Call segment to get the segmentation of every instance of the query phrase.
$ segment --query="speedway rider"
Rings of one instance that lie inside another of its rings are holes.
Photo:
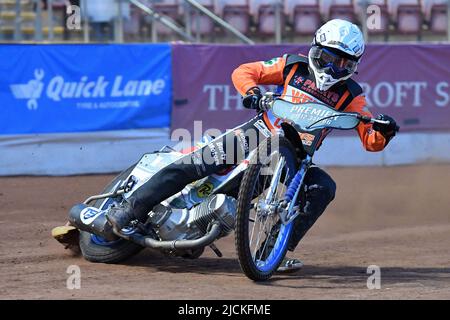
[[[254,62],[241,65],[232,73],[232,79],[236,88],[244,97],[244,106],[262,112],[260,100],[264,97],[257,85],[278,85],[282,90],[282,98],[295,103],[314,101],[322,102],[336,109],[359,113],[370,116],[361,88],[351,77],[355,72],[363,54],[365,46],[362,33],[357,26],[347,21],[336,19],[326,23],[316,32],[308,56],[296,55],[286,55],[264,62]],[[111,208],[106,217],[117,231],[129,225],[132,220],[144,222],[154,206],[184,188],[187,184],[224,169],[227,165],[218,163],[207,164],[198,162],[198,152],[194,151],[189,156],[192,160],[187,163],[170,165],[154,175],[151,179],[133,193],[123,204]],[[313,166],[307,173],[304,182],[305,188],[303,213],[295,220],[294,230],[289,245],[289,250],[293,251],[301,239],[312,226],[335,196],[336,184],[328,174],[317,166]],[[389,125],[360,123],[356,129],[366,151],[382,151],[399,129],[392,117],[381,115],[377,119],[390,121]],[[301,260],[285,258],[278,271],[295,270],[302,266]],[[265,111],[263,118],[270,129],[276,130],[278,120]],[[224,145],[224,153],[228,149]]]

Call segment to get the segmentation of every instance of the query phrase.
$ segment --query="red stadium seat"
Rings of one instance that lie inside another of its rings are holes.
[[[191,12],[191,31],[195,34],[205,35],[208,34],[212,34],[214,30],[214,23],[212,19],[204,15],[199,11],[194,8]],[[209,10],[214,11],[214,0],[197,0],[198,4],[199,3]]]
[[[294,29],[296,33],[304,35],[309,34],[314,34],[317,29],[321,26],[321,18],[318,6],[297,6],[294,11]]]
[[[329,11],[329,19],[341,19],[346,20],[352,22],[356,22],[356,17],[353,4],[351,0],[335,0],[331,5]]]
[[[429,19],[430,30],[435,33],[444,34],[447,32],[448,28],[448,17],[447,13],[448,7],[446,4],[441,4],[439,5],[437,4],[432,6],[430,20]]]
[[[421,30],[422,24],[422,11],[418,0],[390,0],[388,3],[388,7],[393,21],[397,24],[397,32],[404,34],[419,34]]]
[[[409,34],[415,34],[420,32],[422,23],[420,7],[417,5],[400,5],[398,8],[397,18],[398,30],[399,32]]]
[[[177,20],[179,17],[179,5],[178,0],[164,0],[159,2],[155,2],[152,7],[157,12],[161,14],[169,17],[174,20]],[[155,23],[155,26],[157,34],[162,35],[169,35],[173,33],[171,29],[160,23]]]
[[[323,20],[326,21],[337,18],[342,19],[349,20],[347,21],[355,22],[355,15],[354,8],[352,0],[320,0],[319,3],[320,10]]]
[[[319,28],[322,23],[318,1],[316,0],[285,0],[284,8],[285,14],[289,19],[293,27],[295,33],[301,35],[313,35],[315,31]]]
[[[214,23],[212,19],[208,17],[203,14],[197,9],[192,7],[186,3],[187,6],[190,7],[190,25],[191,31],[194,35],[197,34],[202,35],[213,34],[214,30]],[[215,8],[216,8],[214,0],[198,0],[196,1],[210,11],[215,12]],[[180,2],[180,13],[184,16],[180,19],[185,19],[185,5],[182,5],[183,2]]]
[[[258,27],[258,32],[262,35],[274,35],[276,28],[276,20],[275,11],[276,13],[275,4],[281,4],[281,0],[250,0],[250,11],[253,15]],[[284,13],[282,8],[280,8],[280,25],[282,28],[285,24],[285,20]]]
[[[191,29],[192,33],[197,34],[204,35],[213,33],[214,29],[214,23],[212,19],[204,15],[200,12],[196,10],[191,15]],[[208,9],[212,11],[213,7],[208,6],[204,6]]]
[[[138,37],[140,33],[141,21],[143,16],[142,11],[138,8],[134,6],[133,6],[131,7],[130,8],[130,19],[126,19],[124,22],[124,31],[127,36],[134,37]]]
[[[420,4],[422,9],[422,11],[424,18],[425,21],[430,21],[431,13],[432,9],[434,6],[445,5],[447,4],[447,0],[420,0]]]
[[[445,34],[447,31],[447,25],[448,21],[447,11],[448,9],[447,4],[447,0],[422,0],[421,3],[422,11],[424,18],[425,22],[429,25],[429,29],[435,34]]]
[[[229,23],[242,33],[247,34],[250,30],[250,11],[249,7],[248,0],[223,0],[219,2],[222,7],[220,8],[216,8],[216,12],[227,22]]]

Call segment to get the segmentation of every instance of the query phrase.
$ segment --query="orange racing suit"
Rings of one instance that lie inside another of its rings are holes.
[[[314,76],[309,70],[307,57],[299,55],[284,55],[283,57],[279,57],[268,61],[262,61],[243,64],[233,71],[232,78],[233,84],[241,95],[246,95],[249,89],[253,88],[259,85],[278,85],[283,99],[294,103],[299,103],[311,101],[320,102],[324,103],[338,110],[349,112],[357,112],[364,115],[372,117],[372,115],[366,106],[365,98],[362,94],[362,89],[354,80],[348,79],[340,83],[335,85],[326,91],[321,91],[316,88]],[[372,124],[365,124],[361,122],[356,128],[364,148],[368,151],[382,151],[388,142],[380,132],[372,130]],[[270,112],[266,112],[263,116],[267,126],[271,129],[276,129],[279,125],[280,119],[275,118]]]

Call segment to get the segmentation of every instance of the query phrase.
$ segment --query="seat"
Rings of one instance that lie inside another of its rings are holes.
[[[429,26],[430,31],[436,34],[446,34],[448,26],[448,19],[447,12],[448,8],[447,4],[447,0],[422,0],[421,3],[423,16],[425,21]]]
[[[216,5],[215,12],[223,19],[234,27],[239,31],[244,34],[248,34],[250,30],[250,13],[249,4],[248,0],[218,0]]]
[[[189,8],[190,27],[192,33],[198,35],[202,35],[212,34],[214,31],[214,23],[212,19],[205,15],[195,8],[192,7],[186,3],[186,5],[180,5],[180,12],[184,15],[184,19],[186,19],[186,13],[185,9]],[[210,11],[215,12],[216,5],[214,0],[197,0],[197,2]]]
[[[282,29],[285,25],[285,19],[283,7],[283,3],[279,0],[250,0],[250,11],[253,15],[257,25],[258,33],[263,36],[268,35],[274,35],[276,32],[276,26],[278,22]],[[276,6],[279,6],[280,14],[280,20],[281,21],[277,22],[276,14]]]
[[[321,26],[322,22],[319,6],[318,0],[285,0],[284,6],[284,10],[285,14],[288,18],[293,27],[294,32],[299,35],[313,35],[317,29]]]
[[[392,18],[395,23],[396,21],[397,28],[397,32],[403,34],[419,34],[421,30],[422,24],[422,11],[418,0],[390,0],[388,3],[388,7]]]
[[[176,21],[180,18],[179,0],[161,0],[157,2],[155,1],[151,1],[152,8],[158,13],[168,17],[175,21]],[[157,34],[165,36],[173,34],[173,30],[169,28],[161,23],[156,22],[154,25]]]
[[[357,21],[352,0],[335,0],[331,2],[329,9],[329,19],[341,19],[349,21],[354,23]]]
[[[128,19],[124,20],[124,24],[123,28],[125,33],[127,37],[134,40],[138,38],[140,34],[141,22],[143,16],[141,10],[138,8],[134,6],[133,5],[130,9],[130,19]]]
[[[448,8],[447,4],[437,4],[432,6],[431,11],[430,22],[429,20],[430,29],[433,33],[446,34],[448,29],[448,16],[447,12]]]

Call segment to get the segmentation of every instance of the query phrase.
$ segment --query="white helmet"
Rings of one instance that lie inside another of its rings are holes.
[[[308,54],[309,64],[314,74],[317,88],[320,90],[325,91],[338,82],[342,81],[351,77],[356,70],[361,57],[364,52],[365,45],[363,36],[360,30],[356,25],[344,20],[338,19],[333,19],[323,25],[316,33],[313,40],[312,46]]]

